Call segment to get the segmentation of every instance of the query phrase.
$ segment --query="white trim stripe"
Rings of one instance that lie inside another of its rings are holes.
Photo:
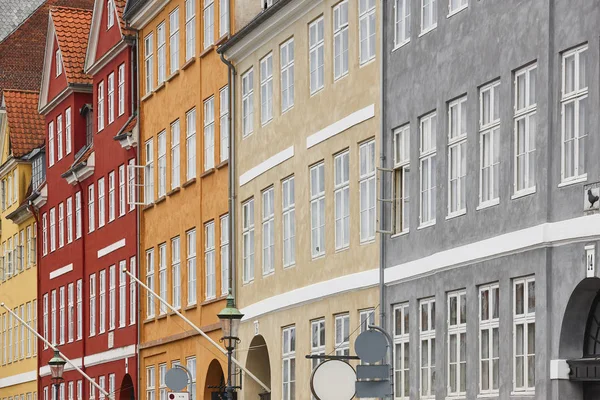
[[[35,369],[27,372],[6,377],[0,378],[0,388],[3,388],[21,384],[29,382],[36,381],[37,378]]]
[[[101,249],[97,251],[98,258],[100,258],[117,250],[126,246],[126,242],[125,238],[122,239],[106,247]]]
[[[87,367],[119,360],[135,356],[136,354],[136,345],[130,345],[126,346],[91,355],[84,356],[84,365]],[[45,365],[39,369],[39,375],[42,377],[50,375],[49,366]],[[71,360],[80,368],[82,367],[81,358]],[[64,370],[72,370],[73,368],[67,363]]]
[[[39,368],[39,375],[40,377],[49,376],[50,374],[50,369],[48,365],[46,365]],[[75,359],[71,359],[71,363],[72,361],[78,368],[82,368],[82,360],[81,358],[77,358]],[[68,362],[65,366],[64,371],[69,371],[74,370],[74,369]]]
[[[73,265],[72,263],[57,269],[51,272],[50,271],[49,278],[50,280],[54,279],[67,273],[72,271],[73,269]]]
[[[375,116],[375,105],[372,104],[351,114],[332,124],[310,136],[306,139],[307,149],[312,147],[338,134]]]
[[[242,174],[239,178],[239,186],[242,186],[264,173],[270,169],[286,161],[294,156],[294,146],[292,146],[278,153]]]

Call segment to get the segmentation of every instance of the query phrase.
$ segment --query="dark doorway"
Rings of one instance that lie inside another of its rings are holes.
[[[130,375],[126,374],[123,379],[121,384],[119,393],[116,397],[120,400],[135,400],[135,397],[133,381]]]
[[[596,400],[600,399],[600,383],[596,382],[589,382],[584,384],[584,400]]]

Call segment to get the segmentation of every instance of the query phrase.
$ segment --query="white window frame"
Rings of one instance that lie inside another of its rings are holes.
[[[146,251],[146,284],[151,290],[155,290],[154,286],[155,278],[154,273],[155,269],[154,264],[154,249],[152,248],[147,250]],[[147,291],[146,298],[146,318],[150,319],[155,317],[155,310],[154,295]]]
[[[437,27],[437,0],[421,0],[421,36]]]
[[[220,120],[219,118],[220,144],[220,162],[223,163],[229,159],[229,90],[227,85],[223,88],[219,90],[219,99],[220,101],[219,108]]]
[[[295,228],[296,224],[295,215],[295,176],[290,176],[282,181],[282,221],[283,251],[283,267],[287,268],[295,265],[296,257]]]
[[[325,205],[325,179],[324,162],[322,161],[310,167],[310,195],[311,225],[311,255],[313,259],[323,256],[326,250],[325,229],[326,214]],[[312,225],[316,219],[316,226]],[[316,211],[317,215],[313,216]]]
[[[124,114],[125,110],[125,63],[119,65],[118,70],[118,114],[120,116]],[[68,152],[70,152],[70,147],[68,147]]]
[[[468,6],[468,0],[449,0],[448,8],[449,12],[448,16],[454,15],[455,14],[467,8]]]
[[[294,89],[295,83],[294,62],[295,56],[294,39],[293,37],[280,45],[280,64],[281,70],[280,75],[281,97],[281,112],[283,113],[293,107],[294,103]]]
[[[394,318],[394,361],[394,377],[395,399],[408,399],[410,396],[410,335],[409,319],[410,313],[409,302],[394,306],[393,312]]]
[[[95,227],[95,204],[94,185],[93,183],[88,186],[88,220],[89,218],[88,225],[88,232],[90,233],[94,231]]]
[[[66,199],[66,221],[67,243],[72,243],[73,241],[73,199],[74,198],[70,197]],[[30,233],[28,229],[28,243],[30,240],[29,233]],[[31,246],[29,243],[27,245]]]
[[[242,137],[244,138],[249,136],[253,132],[254,118],[254,101],[253,97],[254,75],[253,67],[251,68],[243,74],[241,78],[242,94]]]
[[[334,347],[336,356],[350,356],[350,317],[348,313],[344,314],[336,315],[334,321]]]
[[[169,15],[169,52],[170,74],[174,74],[179,68],[179,7],[176,7]]]
[[[154,366],[148,366],[150,367],[146,367],[146,400],[156,400],[156,396],[155,387],[156,383],[155,368]]]
[[[448,218],[466,213],[466,198],[467,150],[467,97],[464,96],[449,103],[448,108],[448,196]]]
[[[166,24],[163,20],[157,27],[157,69],[158,73],[157,78],[157,83],[159,87],[166,81]]]
[[[104,121],[105,113],[105,96],[104,81],[100,81],[97,86],[97,128],[98,132],[102,131],[105,126],[105,119]]]
[[[254,197],[242,203],[242,239],[243,272],[242,276],[244,285],[254,281],[255,256],[254,239],[255,238],[254,231]]]
[[[437,126],[437,115],[435,111],[420,118],[419,122],[420,152],[419,162],[420,200],[419,198],[420,211],[419,218],[421,227],[432,225],[436,223],[436,207],[437,201],[436,196],[437,192],[436,165],[436,148]],[[423,182],[423,166],[427,165],[428,171],[427,182]],[[426,211],[426,216],[423,212]]]
[[[99,289],[98,293],[99,295],[98,299],[99,305],[99,309],[98,316],[99,320],[98,329],[98,333],[101,334],[106,331],[106,283],[107,285],[106,278],[106,270],[104,269],[99,272]]]
[[[158,246],[158,278],[159,290],[158,295],[163,299],[167,299],[167,288],[168,284],[167,273],[167,250],[166,243],[163,243]],[[159,308],[159,315],[165,315],[167,312],[167,307],[160,301]]]
[[[422,361],[420,361],[419,370],[419,393],[421,399],[431,399],[435,398],[435,388],[432,388],[433,375],[435,374],[435,352],[432,355],[431,348],[435,346],[435,298],[422,299],[419,303],[419,360],[423,360],[423,343],[426,343],[427,349],[427,365],[423,365]],[[427,307],[427,315],[428,321],[423,321],[423,315],[422,308]],[[424,379],[428,383],[424,386]],[[424,325],[426,329],[423,329]]]
[[[144,198],[145,204],[150,204],[154,202],[154,163],[153,140],[155,138],[149,138],[145,143],[145,157],[146,159],[144,167]]]
[[[60,49],[57,49],[55,52],[55,67],[56,77],[60,76],[62,74],[63,68],[62,58],[62,54]]]
[[[48,153],[48,167],[52,167],[54,165],[55,161],[55,156],[54,133],[54,121],[50,121],[48,125],[48,148],[49,146]],[[8,199],[12,198],[9,194]],[[9,186],[8,185],[10,191],[10,184]]]
[[[75,195],[75,222],[76,230],[75,228],[76,239],[77,239],[81,238],[82,234],[82,200],[81,191],[78,191]]]
[[[171,140],[171,190],[172,190],[180,186],[181,168],[181,164],[180,135],[180,120],[178,119],[170,124]]]
[[[214,7],[214,0],[204,0],[203,16],[204,38],[204,48],[205,50],[212,46],[214,42],[214,16],[215,12]]]
[[[310,354],[314,356],[315,355],[320,355],[324,356],[326,353],[325,344],[326,346],[326,332],[325,319],[320,319],[311,321],[311,329]],[[313,358],[311,361],[311,372],[321,363],[322,359]],[[315,399],[313,395],[310,399]]]
[[[157,135],[158,159],[158,200],[166,196],[167,181],[167,152],[166,135],[166,131],[164,130]]]
[[[394,145],[394,180],[393,184],[394,190],[393,198],[394,228],[393,230],[394,234],[401,234],[409,231],[410,221],[410,180],[410,124],[406,124],[401,126],[393,131]]]
[[[92,337],[96,335],[96,289],[97,291],[96,284],[96,273],[89,275],[89,336]]]
[[[130,325],[134,325],[136,323],[136,319],[137,313],[136,314],[137,304],[138,299],[136,295],[137,283],[136,281],[130,278],[129,291],[129,305]],[[136,276],[137,266],[137,261],[135,256],[130,258],[129,266],[130,264],[130,271],[132,275]]]
[[[212,96],[204,101],[204,126],[203,130],[204,142],[204,171],[207,171],[215,167],[215,156],[214,152],[215,148],[215,119],[214,96]]]
[[[225,36],[229,33],[229,27],[230,23],[229,19],[229,0],[219,0],[219,37],[221,38]]]
[[[260,88],[261,110],[261,123],[263,126],[270,122],[273,118],[273,53],[271,52],[260,60]]]
[[[348,149],[334,156],[334,194],[335,240],[335,250],[338,251],[348,248],[350,243],[350,153]]]
[[[113,2],[113,0],[107,0],[107,29],[110,29],[113,25],[114,27],[115,17],[115,10]]]
[[[264,276],[274,273],[275,269],[275,259],[274,255],[275,247],[274,216],[274,187],[272,186],[261,192],[262,204],[262,271]]]
[[[536,191],[535,179],[535,157],[537,122],[536,110],[537,108],[536,100],[537,74],[537,64],[535,63],[515,72],[514,87],[514,195],[526,194]],[[522,94],[523,104],[520,104],[520,94]]]
[[[349,39],[349,14],[348,10],[349,6],[348,0],[343,0],[335,5],[333,8],[333,56],[334,60],[333,77],[335,81],[347,75],[349,68],[349,57],[348,53]]]
[[[197,251],[196,230],[195,228],[186,232],[186,239],[187,247],[186,245],[187,257],[187,301],[188,307],[197,303],[197,260],[196,255]]]
[[[499,100],[500,81],[497,80],[481,88],[479,97],[480,109],[480,117],[479,121],[480,131],[479,137],[480,147],[480,183],[479,198],[480,202],[479,209],[499,203],[499,185],[494,176],[495,169],[499,178],[500,161],[499,152],[499,148],[500,122],[500,112],[495,119],[494,114],[496,106],[495,102]],[[485,116],[485,97],[489,98],[489,114]],[[486,153],[485,146],[487,142],[490,146],[488,152],[491,159],[486,160],[485,155]],[[488,176],[488,190],[486,191],[484,187],[484,175]]]
[[[65,241],[65,227],[64,225],[65,221],[64,204],[62,201],[58,206],[58,247],[60,248],[64,247]]]
[[[324,17],[322,15],[308,25],[309,35],[309,66],[314,64],[317,68],[313,70],[309,68],[309,76],[310,94],[314,95],[324,87]],[[315,59],[314,63],[310,60]]]
[[[127,197],[126,190],[126,181],[125,164],[120,165],[118,170],[119,188],[119,217],[125,216],[126,210]]]
[[[394,0],[394,45],[396,49],[410,42],[411,24],[411,4],[410,0]]]
[[[98,204],[98,228],[104,227],[106,220],[106,193],[105,178],[103,177],[98,180],[97,184]]]
[[[479,288],[479,330],[478,334],[479,350],[479,363],[478,367],[479,371],[479,393],[483,395],[487,394],[491,395],[499,393],[499,377],[500,379],[499,364],[499,311],[500,307],[499,302],[499,283],[484,285]],[[494,335],[498,336],[498,348],[494,350]],[[487,346],[484,346],[484,331],[487,337]],[[484,373],[484,363],[487,364],[487,377]],[[496,365],[497,376],[494,378],[494,362]],[[483,301],[485,297],[488,301]],[[484,302],[486,306],[484,309]]]
[[[72,118],[71,109],[70,107],[65,110],[65,155],[67,155],[71,153],[72,147]]]
[[[196,0],[185,0],[185,21],[186,49],[186,62],[195,57],[196,45],[196,24],[195,20],[196,16]]]
[[[296,380],[295,373],[291,373],[297,369],[290,366],[295,363],[295,345],[296,339],[295,326],[289,326],[291,327],[284,328],[282,332],[282,400],[291,400],[295,398],[295,386]]]
[[[375,58],[377,45],[376,40],[376,19],[375,15],[376,7],[376,0],[359,0],[359,36],[360,40],[359,45],[359,57],[360,65],[364,65]],[[363,52],[364,46],[366,46],[366,48]]]
[[[229,216],[230,215],[226,214],[220,217],[220,246],[221,268],[221,295],[226,296],[229,292]]]
[[[57,150],[57,160],[61,160],[63,157],[63,118],[62,114],[57,116],[56,123],[56,128]],[[13,191],[13,195],[16,199],[17,195],[17,191]]]
[[[112,72],[108,75],[107,82],[107,104],[108,120],[108,124],[114,123],[115,115],[114,99],[115,85],[115,79],[114,72]]]
[[[75,319],[74,310],[75,305],[74,292],[74,284],[69,282],[67,291],[68,301],[67,317],[68,335],[68,342],[70,343],[74,341],[74,322],[75,324],[74,317]]]
[[[109,295],[108,300],[109,308],[108,306],[109,312],[108,314],[109,318],[109,331],[116,329],[116,267],[117,266],[113,265],[109,267]]]
[[[77,340],[81,340],[83,336],[83,298],[82,294],[83,288],[83,280],[79,279],[76,284],[77,308],[77,319],[76,317],[77,324],[77,331],[76,335]],[[34,347],[34,353],[35,351],[35,345]]]
[[[50,223],[50,252],[54,252],[56,249],[56,208],[51,208],[49,213]],[[12,263],[11,259],[12,251],[12,247],[10,244],[10,237],[9,239],[9,246],[11,249],[11,254],[9,254],[8,263],[9,267],[8,268],[9,272],[12,271]]]
[[[196,158],[196,109],[194,108],[186,113],[186,176],[187,182],[195,178],[197,173]]]
[[[533,353],[529,347],[528,338],[531,325],[533,325],[535,335],[535,276],[531,276],[513,280],[513,378],[513,391],[517,393],[535,394],[535,336],[534,338],[534,346]],[[517,354],[518,344],[517,345],[518,337],[517,331],[520,326],[523,330],[523,355]],[[518,285],[523,285],[523,309],[521,313],[518,309],[517,296]],[[517,371],[518,358],[522,358],[523,368],[522,385],[518,385],[518,369]],[[528,376],[528,364],[532,358],[534,366],[534,372],[533,376]],[[529,297],[531,289],[530,285],[533,285],[533,311],[530,310]]]
[[[376,210],[376,203],[377,199],[376,188],[376,147],[374,138],[359,145],[359,168],[360,228],[360,242],[365,243],[370,242],[375,240],[377,215]],[[367,165],[362,165],[362,159],[367,161]],[[363,190],[366,191],[366,196],[362,195]],[[363,203],[363,199],[367,199],[367,204]]]
[[[59,324],[58,322],[59,328],[59,343],[64,344],[66,339],[65,336],[65,306],[66,306],[65,302],[66,298],[65,287],[61,286],[59,289]]]
[[[204,251],[205,255],[205,280],[206,284],[205,289],[205,299],[210,300],[216,298],[216,276],[215,265],[216,261],[215,246],[215,224],[213,220],[204,225],[205,239],[205,247]]]
[[[153,92],[154,88],[154,33],[150,32],[144,39],[144,61],[145,83],[145,90],[146,96]]]
[[[114,170],[109,173],[108,178],[108,195],[109,193],[108,200],[108,222],[114,221],[116,216],[116,191],[115,193],[116,187],[115,176],[115,172]]]
[[[181,246],[180,237],[178,236],[171,239],[171,255],[172,277],[171,276],[172,284],[172,306],[177,309],[181,309]]]
[[[467,325],[466,290],[448,293],[447,300],[447,342],[448,346],[447,361],[448,372],[447,377],[447,390],[448,396],[462,397],[466,396],[467,366],[466,356],[467,352],[466,345]],[[464,377],[464,387],[461,387],[461,377]],[[453,314],[453,306],[456,306],[455,314]],[[464,345],[464,352],[461,351],[461,345]],[[454,378],[452,374],[453,367],[455,369]],[[461,344],[461,338],[465,339]]]

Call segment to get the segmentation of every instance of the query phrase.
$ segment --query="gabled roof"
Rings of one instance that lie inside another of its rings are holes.
[[[135,31],[128,28],[127,29],[126,23],[124,18],[124,14],[127,2],[127,0],[114,0],[115,6],[119,20],[121,31],[124,36],[133,35],[135,34]]]
[[[10,144],[12,151],[14,157],[19,158],[35,149],[44,145],[45,137],[45,126],[44,117],[38,113],[38,106],[39,96],[37,92],[29,91],[20,91],[5,89],[3,93],[3,104],[5,105],[9,129]]]

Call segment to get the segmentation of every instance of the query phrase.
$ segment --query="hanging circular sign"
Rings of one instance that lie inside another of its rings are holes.
[[[356,373],[353,367],[345,361],[337,360],[326,360],[316,367],[311,376],[311,391],[317,400],[350,400],[355,396]]]

